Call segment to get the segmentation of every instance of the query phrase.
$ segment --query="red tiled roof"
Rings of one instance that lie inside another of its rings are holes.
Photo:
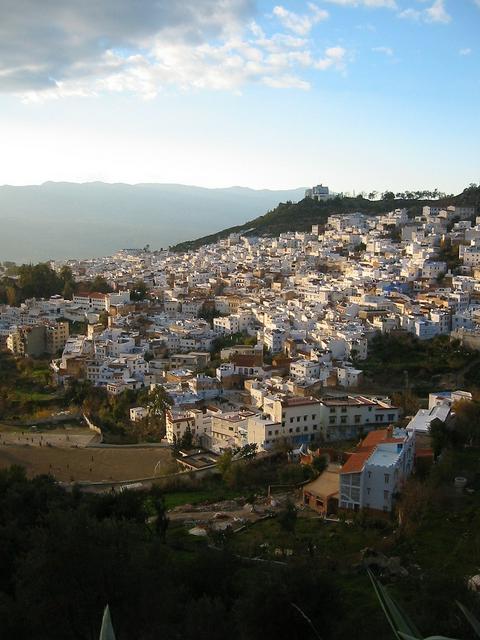
[[[381,443],[386,443],[403,442],[403,438],[395,438],[388,435],[389,431],[388,429],[382,429],[369,432],[366,436],[362,441],[359,448],[364,449],[373,447]]]
[[[340,474],[348,473],[357,473],[361,472],[363,468],[365,463],[370,456],[372,452],[372,448],[368,448],[370,449],[364,451],[352,453],[346,462],[341,469]]]

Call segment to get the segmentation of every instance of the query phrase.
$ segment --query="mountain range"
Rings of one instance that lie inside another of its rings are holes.
[[[257,190],[241,187],[211,189],[177,184],[111,184],[99,182],[83,183],[48,182],[41,185],[27,186],[0,186],[0,261],[31,262],[51,259],[96,257],[110,254],[121,248],[143,247],[148,243],[153,250],[214,232],[219,229],[241,224],[273,208],[280,202],[301,200],[304,195],[304,188],[288,190]]]

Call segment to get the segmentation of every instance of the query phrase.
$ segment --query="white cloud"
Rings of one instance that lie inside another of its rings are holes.
[[[445,0],[435,0],[431,6],[422,10],[411,8],[407,8],[397,14],[398,18],[413,20],[413,21],[431,23],[441,23],[446,24],[451,21],[451,17],[448,13],[445,6]]]
[[[346,58],[347,50],[340,46],[334,46],[326,49],[324,53],[324,57],[318,60],[314,64],[315,69],[324,70],[331,68],[341,71],[345,70],[346,64]]]
[[[335,5],[356,7],[361,6],[372,8],[382,8],[397,9],[397,5],[396,0],[325,0]]]
[[[425,20],[428,22],[437,22],[445,24],[451,22],[451,17],[446,10],[444,0],[436,0],[430,7],[425,10]]]
[[[280,5],[274,6],[273,13],[278,19],[284,27],[301,36],[307,35],[315,24],[327,19],[329,15],[327,11],[319,8],[318,6],[310,2],[308,6],[310,10],[310,14],[299,14],[286,9]]]
[[[391,47],[383,46],[378,46],[380,47],[376,47],[372,48],[372,51],[377,53],[381,53],[389,57],[390,57],[394,55],[394,51]]]
[[[459,55],[463,56],[467,56],[471,54],[472,53],[472,49],[470,48],[463,48],[459,50]]]
[[[276,88],[308,89],[311,85],[302,75],[307,71],[331,69],[341,72],[347,67],[347,51],[342,47],[330,47],[320,55],[313,41],[305,37],[312,25],[325,19],[327,13],[311,2],[306,16],[290,13],[277,15],[288,31],[266,35],[264,31],[253,19],[253,0],[182,0],[182,11],[177,12],[179,3],[171,3],[166,0],[142,0],[144,7],[150,5],[150,12],[140,18],[127,12],[116,19],[102,6],[100,18],[83,8],[91,3],[82,4],[83,9],[74,8],[64,13],[47,11],[45,18],[37,11],[34,20],[27,16],[28,28],[23,24],[23,14],[17,13],[17,19],[8,24],[10,31],[0,22],[0,90],[18,95],[25,101],[38,101],[63,98],[67,96],[93,96],[108,92],[129,92],[149,100],[163,91],[192,91],[206,89],[239,92],[246,84],[257,83]],[[41,34],[54,18],[58,29],[54,38],[44,39]],[[104,0],[105,5],[114,3],[120,11],[131,6],[131,0]],[[23,32],[28,32],[34,41],[33,52],[23,46]],[[1,55],[8,45],[1,38],[8,35],[10,57]],[[156,12],[161,5],[164,9],[160,23]],[[66,0],[50,0],[48,7],[57,4]],[[22,0],[36,8],[36,0]],[[138,22],[129,27],[134,16]],[[16,0],[1,0],[13,4]],[[170,11],[170,5],[178,7]]]
[[[287,89],[294,88],[304,90],[310,89],[310,83],[299,78],[295,76],[287,75],[281,75],[283,76],[271,77],[265,76],[261,81],[267,86],[278,89]]]
[[[422,16],[422,12],[418,10],[411,8],[407,8],[397,14],[399,18],[406,19],[415,20],[413,21],[418,21],[420,20]]]

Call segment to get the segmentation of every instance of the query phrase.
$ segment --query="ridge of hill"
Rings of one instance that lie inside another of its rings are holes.
[[[236,226],[230,227],[209,235],[175,245],[171,249],[176,252],[180,252],[197,249],[202,246],[215,243],[219,240],[227,237],[232,233],[241,233],[248,236],[274,236],[287,231],[307,231],[315,224],[324,224],[329,216],[335,214],[346,214],[358,211],[373,215],[380,215],[397,208],[406,208],[412,216],[420,213],[423,206],[427,205],[444,206],[452,205],[463,206],[475,206],[477,212],[480,207],[480,185],[472,184],[461,193],[455,196],[448,196],[434,200],[423,199],[391,198],[376,200],[369,200],[361,196],[353,197],[337,197],[324,201],[317,201],[309,198],[305,198],[296,203],[290,202],[280,203],[272,210],[263,215]]]

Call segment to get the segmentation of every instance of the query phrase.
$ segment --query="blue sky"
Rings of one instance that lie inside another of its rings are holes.
[[[262,0],[113,0],[74,2],[65,1],[1,0],[2,18],[0,29],[0,183],[35,184],[48,180],[150,182],[173,182],[211,187],[239,185],[261,188],[286,188],[322,182],[339,191],[429,188],[455,193],[471,182],[480,182],[480,0],[334,0],[269,2]]]

